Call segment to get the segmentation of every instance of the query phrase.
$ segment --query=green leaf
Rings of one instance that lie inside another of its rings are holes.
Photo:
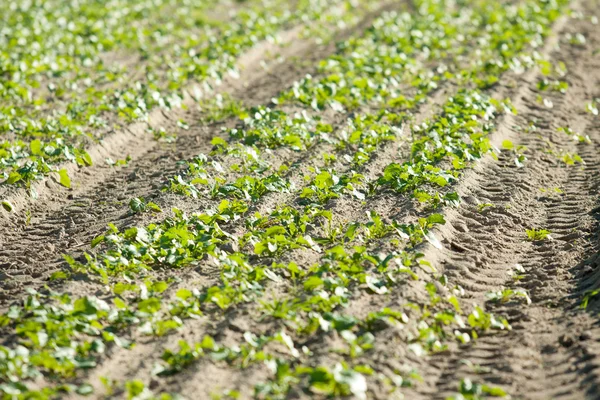
[[[113,300],[113,302],[117,308],[121,309],[125,309],[127,308],[127,304],[121,299],[117,297],[116,296]]]
[[[311,277],[307,279],[304,283],[304,288],[305,290],[310,291],[315,289],[323,285],[323,280],[317,276],[311,276]]]
[[[92,248],[96,247],[97,245],[103,241],[104,241],[105,237],[104,235],[99,235],[92,240],[91,245]]]
[[[134,380],[130,381],[126,381],[125,385],[128,396],[129,399],[132,399],[143,393],[145,389],[145,386],[143,382],[139,380]]]
[[[67,172],[66,169],[62,169],[58,171],[59,177],[59,183],[63,186],[67,188],[71,188],[71,181]]]
[[[177,291],[176,296],[177,297],[183,300],[185,300],[188,298],[193,296],[193,292],[188,289],[182,288]]]
[[[545,60],[539,60],[538,63],[540,67],[540,71],[543,75],[547,76],[551,74],[552,70],[552,64],[549,62]]]
[[[442,224],[442,226],[446,222],[443,216],[443,215],[436,213],[437,214],[433,214],[427,217],[427,221],[430,225],[437,224]]]
[[[535,241],[544,240],[547,238],[551,238],[550,235],[551,231],[544,229],[526,229],[526,233],[529,241]]]
[[[6,183],[10,184],[14,184],[19,181],[23,178],[21,174],[18,172],[14,171],[10,173]]]
[[[11,212],[14,210],[13,205],[7,200],[3,200],[1,203],[2,206],[6,211]]]
[[[163,281],[159,281],[155,282],[148,288],[155,292],[161,293],[168,289],[168,283]]]
[[[93,165],[93,162],[91,157],[87,152],[84,152],[78,157],[78,161],[80,165],[91,166]]]
[[[504,390],[499,387],[493,387],[485,385],[482,386],[482,391],[494,397],[505,397],[507,394]]]
[[[119,295],[126,291],[134,291],[137,289],[137,285],[133,284],[129,284],[121,282],[117,282],[113,287],[113,292],[117,295]]]
[[[49,279],[52,281],[63,280],[65,280],[69,278],[69,274],[65,271],[57,271],[53,273],[52,273]]]
[[[148,202],[146,205],[149,210],[156,212],[162,212],[162,210],[158,205],[153,202]]]
[[[76,391],[78,394],[86,396],[92,394],[94,391],[93,387],[89,384],[83,384],[79,386],[78,386],[76,390]]]
[[[139,198],[135,197],[137,198],[132,198],[129,203],[129,205],[130,209],[134,212],[140,212],[144,211],[146,206],[143,200],[144,199]]]
[[[215,137],[212,138],[211,143],[214,146],[220,147],[219,146],[226,148],[228,145],[228,144],[223,138],[215,136]]]
[[[37,140],[33,140],[30,144],[30,149],[32,154],[35,155],[43,155],[42,148],[42,144],[40,140],[36,139]]]
[[[502,143],[502,147],[507,150],[511,150],[514,149],[514,144],[509,140],[504,140]]]
[[[152,297],[142,301],[138,304],[138,309],[143,312],[150,313],[148,314],[153,314],[159,311],[161,306],[161,304],[160,299],[159,299],[155,297]]]

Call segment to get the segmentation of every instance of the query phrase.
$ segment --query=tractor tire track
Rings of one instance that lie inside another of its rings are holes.
[[[448,213],[448,223],[441,233],[445,248],[442,252],[431,249],[425,253],[440,265],[450,280],[464,289],[467,297],[479,302],[486,301],[486,293],[508,288],[527,290],[533,304],[528,306],[516,296],[503,304],[487,303],[493,312],[507,317],[513,329],[503,334],[483,337],[471,344],[453,348],[451,352],[433,356],[425,376],[437,377],[424,384],[419,394],[441,399],[456,392],[460,380],[468,376],[473,381],[501,387],[517,399],[595,399],[600,388],[599,366],[600,330],[597,317],[578,308],[584,291],[598,288],[596,261],[599,252],[597,210],[600,181],[600,124],[597,117],[584,111],[587,100],[598,97],[600,58],[591,53],[600,42],[600,31],[588,21],[579,21],[578,25],[568,24],[561,34],[581,32],[588,38],[586,47],[578,47],[562,41],[560,49],[552,55],[552,61],[564,61],[568,68],[569,89],[565,95],[537,91],[530,82],[515,105],[520,114],[505,120],[500,128],[499,139],[510,139],[529,148],[525,168],[517,168],[513,156],[504,151],[498,163],[480,163],[461,187],[460,193],[468,204]],[[591,137],[592,144],[578,144],[556,128],[566,126]],[[531,242],[526,240],[525,229],[548,229],[553,239]],[[566,153],[578,153],[586,165],[565,165],[559,158]],[[538,94],[553,101],[553,108],[538,104]],[[524,134],[522,130],[532,121],[537,121],[537,131]],[[516,264],[523,265],[524,273],[515,271]],[[509,273],[523,275],[522,279],[515,280]],[[480,204],[494,204],[481,211]],[[584,13],[590,11],[591,3],[586,3]]]

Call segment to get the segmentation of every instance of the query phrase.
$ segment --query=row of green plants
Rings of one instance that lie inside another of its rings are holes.
[[[265,40],[275,40],[278,32],[299,23],[308,24],[308,29],[331,23],[330,7],[339,8],[341,20],[349,23],[360,16],[361,9],[340,1],[303,0],[292,6],[286,1],[269,2],[251,1],[234,8],[235,16],[222,18],[231,11],[227,6],[211,1],[189,3],[184,1],[146,1],[131,5],[123,1],[116,1],[107,6],[102,2],[92,0],[71,5],[63,2],[29,3],[12,7],[2,18],[6,25],[0,40],[4,44],[0,58],[0,133],[3,137],[0,143],[0,179],[6,184],[15,184],[31,189],[31,183],[57,171],[61,162],[74,162],[83,167],[93,163],[85,148],[109,131],[132,121],[147,120],[150,109],[181,107],[186,88],[192,83],[203,89],[193,94],[199,98],[209,93],[228,75],[239,76],[237,61],[244,52]],[[215,18],[205,17],[214,6]]]
[[[392,140],[398,133],[398,124],[425,99],[428,93],[447,80],[465,85],[466,76],[477,76],[485,80],[511,68],[518,73],[523,66],[532,67],[536,58],[523,50],[523,40],[511,39],[516,52],[508,52],[503,48],[492,54],[488,45],[499,39],[486,36],[481,29],[488,21],[484,17],[480,20],[469,14],[473,22],[457,30],[445,16],[414,21],[407,13],[379,19],[364,36],[344,43],[335,55],[321,62],[316,77],[309,76],[297,82],[275,101],[279,104],[296,103],[304,104],[318,110],[328,105],[335,110],[352,111],[366,103],[376,106],[387,101],[388,107],[379,113],[359,114],[357,118],[349,119],[344,127],[339,121],[324,121],[320,115],[286,113],[278,109],[259,107],[237,112],[245,126],[226,130],[229,146],[223,137],[212,139],[216,149],[198,166],[198,159],[191,160],[187,171],[172,178],[167,190],[198,197],[202,192],[212,197],[222,195],[223,190],[234,190],[231,185],[243,192],[242,187],[258,186],[257,194],[244,197],[254,199],[267,192],[254,178],[248,183],[248,174],[270,172],[265,181],[278,181],[281,185],[264,185],[276,191],[289,190],[289,183],[284,178],[292,172],[283,165],[284,173],[277,167],[268,169],[269,163],[261,157],[265,151],[283,147],[301,152],[323,142],[346,151],[338,161],[350,160],[355,168],[369,160],[371,154],[382,141]],[[497,22],[499,31],[517,31],[536,42],[545,17],[537,15],[524,25],[517,14],[507,13],[507,17]],[[462,68],[458,60],[471,44],[482,44],[482,56],[479,62],[473,62],[466,68]],[[429,58],[446,57],[447,63],[423,66],[421,60],[424,47]],[[325,164],[334,164],[339,159],[335,154],[323,153]],[[484,15],[494,12],[489,4],[479,10]],[[403,39],[400,43],[393,42],[393,34]],[[221,171],[231,162],[231,171]],[[522,13],[531,13],[531,9],[524,7]],[[547,61],[537,60],[543,67]],[[489,63],[494,63],[494,69],[490,71]],[[229,161],[229,156],[240,160]],[[459,43],[451,40],[460,37]],[[411,54],[420,54],[417,59]],[[331,134],[335,127],[336,135]]]
[[[352,394],[358,397],[364,397],[366,389],[366,380],[361,374],[370,375],[374,373],[373,367],[362,365],[352,367],[345,363],[338,363],[333,367],[297,362],[299,352],[289,345],[292,360],[283,360],[279,356],[274,364],[270,355],[262,351],[262,344],[267,343],[271,340],[281,340],[281,332],[272,338],[262,335],[257,337],[258,333],[244,336],[251,349],[245,344],[235,347],[235,349],[246,348],[241,354],[237,353],[237,360],[243,366],[247,366],[249,361],[253,359],[273,365],[274,379],[264,384],[257,385],[255,395],[260,398],[285,398],[291,386],[298,384],[315,394],[323,394],[332,396],[348,395]],[[335,302],[343,291],[339,290],[345,286],[329,279],[324,281],[319,274],[310,278],[302,284],[294,285],[302,287],[310,293],[312,289],[318,289],[317,293],[304,302],[297,299],[305,298],[301,293],[291,292],[286,302],[279,298],[272,304],[263,304],[267,315],[284,320],[297,322],[299,313],[316,310],[317,317],[305,326],[299,329],[297,325],[292,324],[299,332],[306,333],[306,329],[322,329],[326,330],[331,317],[318,317],[319,311],[323,311],[323,298],[327,299],[331,298],[335,308],[345,301]],[[479,157],[490,150],[489,145],[486,141],[480,139],[485,138],[485,133],[480,136],[476,133],[471,136],[474,146],[469,151],[461,153],[462,157],[456,157],[452,162],[457,171],[465,166],[465,161],[470,161]],[[204,351],[197,351],[203,348],[201,343],[195,346],[196,351],[187,351],[193,347],[183,342],[178,353],[166,349],[162,359],[171,367],[175,366],[175,370],[181,369],[180,358],[173,355],[182,355],[184,359],[183,366],[192,359],[202,356]],[[439,160],[459,149],[464,150],[464,146],[457,146],[453,136],[457,134],[448,124],[446,119],[441,124],[437,125],[428,133],[437,136],[437,129],[445,130],[449,135],[450,151],[438,154],[434,151],[423,151],[423,160]],[[360,336],[344,330],[344,324],[348,320],[341,316],[340,328],[345,334],[341,335],[347,340],[349,345],[348,354],[355,356],[364,349],[368,349],[372,343],[368,335]],[[461,382],[459,396],[471,397],[488,395],[493,396],[502,396],[506,394],[500,389],[478,384],[473,385],[469,380]],[[476,309],[468,319],[472,327],[481,327],[483,331],[491,327],[498,328],[507,328],[506,322],[498,321],[494,317],[484,313],[481,309]],[[396,171],[400,166],[392,165],[387,175],[383,181],[401,191],[407,187],[411,188],[410,184],[405,186],[408,174],[404,170]],[[364,278],[363,283],[367,283],[367,287],[374,293],[385,293],[387,287],[372,279]],[[496,103],[493,107],[490,103],[485,107],[477,108],[472,117],[476,115],[483,116],[483,120],[491,119],[494,107],[500,105]],[[434,338],[430,341],[431,349],[439,350],[444,346],[436,339],[436,335],[431,335],[428,328],[420,332],[423,337]],[[453,110],[459,110],[469,103],[472,99],[459,99],[456,105],[452,104],[445,107],[444,111],[451,115]],[[435,314],[436,321],[442,325],[451,324],[454,317],[451,313]],[[431,182],[444,187],[447,183],[447,176],[453,177],[452,173],[444,175],[442,180],[435,176]],[[335,186],[334,179],[329,180],[325,176],[320,187],[326,190]],[[456,329],[454,333],[461,341],[469,341],[469,335]],[[259,251],[277,251],[277,246],[266,246],[262,245]],[[213,301],[221,303],[222,308],[222,296],[213,296]],[[324,288],[328,288],[330,297],[319,291]],[[421,156],[420,152],[413,147],[413,156]],[[345,268],[334,267],[333,269],[338,275],[340,270],[345,271]],[[297,267],[292,265],[291,270],[298,274]],[[364,266],[360,266],[357,270],[364,274]],[[377,218],[373,218],[372,224],[376,226]],[[473,337],[477,336],[476,329],[472,330]],[[509,105],[501,105],[501,108],[509,108]],[[415,179],[415,184],[424,182]],[[431,330],[437,331],[434,323]],[[491,127],[485,125],[484,132]],[[430,285],[431,293],[436,292]],[[467,111],[466,120],[470,118]],[[231,362],[230,356],[225,358]],[[468,122],[462,128],[469,126]],[[438,219],[432,215],[434,221]],[[344,250],[337,248],[337,252]],[[232,298],[241,298],[237,295]],[[160,374],[164,371],[159,368]],[[330,198],[326,197],[324,203]],[[323,267],[318,265],[313,268]],[[287,323],[283,326],[290,327]],[[454,304],[452,299],[448,300]],[[433,299],[437,298],[432,294]],[[333,316],[334,321],[338,320]]]
[[[270,259],[283,257],[287,253],[301,247],[324,253],[320,261],[307,268],[292,263],[272,266],[270,272],[263,271],[265,281],[288,282],[278,289],[273,301],[261,301],[259,321],[275,320],[293,332],[295,338],[303,342],[319,342],[306,339],[312,335],[323,334],[339,321],[341,335],[348,338],[349,349],[343,352],[352,360],[373,345],[373,332],[362,330],[352,316],[341,314],[358,292],[366,291],[374,295],[383,295],[392,291],[395,285],[417,277],[413,269],[427,266],[426,262],[419,260],[418,251],[409,250],[424,240],[438,243],[430,230],[437,224],[443,224],[445,219],[439,214],[433,213],[414,224],[384,223],[376,213],[371,211],[369,221],[363,224],[352,222],[338,229],[339,234],[334,237],[306,237],[303,217],[330,217],[329,211],[321,212],[330,199],[326,197],[322,203],[305,206],[303,216],[292,212],[294,218],[275,225],[270,221],[267,229],[248,229],[255,238],[253,246],[246,252]],[[409,340],[414,352],[444,351],[449,336],[466,343],[489,329],[508,329],[506,321],[497,318],[479,308],[467,316],[468,324],[463,323],[460,306],[456,297],[444,299],[437,295],[434,284],[428,284],[431,300],[423,309],[416,305],[406,305],[418,309],[419,330]],[[265,290],[258,290],[254,268],[238,268],[242,273],[232,279],[225,272],[221,284],[199,293],[195,298],[186,291],[177,293],[186,297],[169,308],[180,318],[189,314],[208,313],[213,304],[223,311],[240,302],[255,302],[264,296]],[[301,384],[309,390],[330,395],[351,394],[349,387],[337,388],[334,380],[319,383],[327,386],[327,390],[306,383],[305,377],[316,373],[308,360],[292,356],[287,359],[278,357],[276,362],[282,369],[277,371],[275,380],[257,386],[257,397],[284,398],[294,384]],[[466,147],[477,148],[477,142],[467,146],[466,141],[485,125],[486,108],[478,104],[480,125],[472,126],[474,119],[465,106],[466,102],[459,98],[458,102],[452,98],[439,119],[454,120],[458,125],[448,126],[447,136]],[[409,193],[415,189],[447,184],[407,175],[403,178],[414,183],[392,187],[397,191]],[[367,251],[370,246],[381,247],[381,240],[391,236],[399,248],[406,247],[408,251],[395,251],[383,256]],[[463,104],[463,118],[451,113],[453,103]],[[330,220],[321,224],[320,232],[331,232]],[[413,146],[414,156],[421,156],[420,146],[423,142],[419,141]],[[437,164],[442,160],[425,158],[425,165]],[[241,237],[236,247],[243,250],[245,238]],[[256,336],[268,338],[264,332],[252,332]],[[424,132],[423,141],[435,141]],[[325,365],[316,369],[321,373],[328,370]],[[384,183],[377,191],[386,190],[389,184]],[[259,354],[258,361],[264,361],[264,354]],[[404,165],[419,165],[408,160]],[[241,356],[246,363],[249,356]],[[383,309],[383,317],[389,311]],[[444,175],[452,176],[447,170]],[[275,214],[281,216],[278,209]]]

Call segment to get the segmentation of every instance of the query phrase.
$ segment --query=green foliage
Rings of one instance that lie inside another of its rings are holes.
[[[600,294],[600,289],[597,289],[593,290],[589,290],[585,292],[584,296],[580,305],[580,308],[585,309],[586,309],[590,301],[591,300]]]
[[[17,383],[10,390],[15,394],[21,394],[29,391],[26,385],[18,383],[43,375],[55,379],[72,378],[78,369],[95,367],[97,359],[111,343],[127,348],[131,344],[114,333],[116,327],[123,324],[127,325],[135,321],[126,311],[112,309],[105,301],[93,296],[86,296],[74,299],[66,294],[51,293],[47,295],[30,290],[22,305],[13,305],[7,312],[0,316],[0,326],[13,328],[18,343],[14,350],[0,345],[0,379],[5,382]],[[87,387],[78,387],[77,392],[89,392]],[[1,389],[7,394],[8,386]]]
[[[473,383],[470,379],[466,378],[459,383],[459,394],[447,398],[447,400],[479,400],[491,397],[502,398],[507,398],[508,396],[506,392],[501,388],[478,383]]]
[[[173,216],[158,224],[150,224],[145,227],[133,227],[120,232],[113,224],[106,233],[94,239],[92,246],[103,244],[108,248],[99,260],[87,255],[87,261],[84,265],[73,261],[70,266],[76,270],[96,273],[106,280],[108,276],[137,274],[146,269],[161,267],[177,268],[188,265],[194,261],[214,252],[218,245],[229,239],[229,235],[221,229],[220,224],[226,224],[238,219],[247,211],[247,206],[244,202],[223,200],[216,209],[204,214],[196,214],[189,216],[177,209],[173,210]]]
[[[584,143],[589,144],[591,143],[591,140],[588,135],[584,136],[578,133],[573,131],[570,127],[559,127],[557,131],[562,132],[571,137],[576,141],[580,143]]]
[[[425,185],[430,185],[443,188],[456,179],[459,170],[464,168],[464,163],[481,157],[492,149],[486,136],[492,127],[487,121],[494,118],[498,106],[474,91],[462,91],[447,102],[444,106],[443,114],[424,125],[426,129],[417,126],[413,127],[413,133],[414,139],[411,150],[412,158],[402,164],[393,163],[387,166],[377,182],[380,186],[388,187],[398,192],[406,192],[413,191],[420,201],[428,201],[432,198],[421,190],[414,191]],[[450,161],[453,167],[446,170],[437,166],[444,160]],[[436,147],[431,147],[431,143],[436,143]]]
[[[138,213],[148,211],[159,212],[163,212],[158,205],[152,202],[147,202],[142,198],[132,198],[129,203],[129,207],[134,213]]]
[[[514,298],[521,298],[525,301],[527,305],[531,304],[531,300],[529,296],[525,290],[521,289],[517,289],[513,290],[513,289],[506,288],[499,291],[486,293],[487,300],[494,302],[505,303],[509,301]]]
[[[540,241],[544,240],[548,238],[551,238],[550,235],[551,232],[545,229],[538,229],[532,228],[534,229],[526,229],[527,239],[530,241]]]
[[[1,203],[2,207],[8,212],[12,212],[14,207],[13,206],[8,200],[3,200]]]
[[[364,176],[353,171],[351,173],[339,176],[333,171],[328,171],[324,170],[319,172],[302,191],[300,197],[304,204],[314,204],[321,205],[326,204],[329,200],[337,198],[344,192],[349,192],[357,198],[361,200],[365,198],[365,194],[355,188],[364,181]]]
[[[147,119],[151,110],[158,108],[170,109],[182,106],[184,88],[192,83],[218,84],[226,74],[238,75],[236,60],[246,51],[290,24],[305,20],[316,26],[325,22],[326,11],[332,4],[322,1],[302,1],[289,13],[289,4],[282,1],[267,5],[256,0],[236,10],[228,24],[208,16],[204,11],[215,6],[211,2],[203,1],[192,4],[178,2],[176,6],[168,0],[144,1],[131,10],[126,1],[120,0],[108,7],[98,2],[87,2],[74,6],[54,0],[43,6],[32,4],[7,9],[3,16],[5,41],[0,52],[0,100],[0,132],[5,138],[0,144],[0,180],[28,188],[32,182],[59,170],[56,166],[66,162],[74,162],[81,166],[91,165],[92,161],[84,147],[102,136],[108,125],[108,121],[116,117],[120,123]],[[223,118],[239,111],[233,103],[220,103],[215,110],[207,109],[207,119]],[[106,60],[105,54],[117,55],[117,59],[125,54],[140,61],[132,64]],[[171,141],[173,136],[163,135],[159,129],[156,138]],[[181,120],[178,124],[181,129],[189,129],[188,124]],[[165,31],[165,15],[172,16]],[[68,186],[66,179],[61,176],[61,184]],[[46,82],[46,88],[40,88],[40,82]]]

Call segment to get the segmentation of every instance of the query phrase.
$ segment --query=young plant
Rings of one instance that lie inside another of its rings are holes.
[[[541,241],[546,239],[550,239],[552,238],[550,235],[551,232],[545,229],[538,229],[532,228],[534,229],[526,229],[527,239],[530,241]]]

